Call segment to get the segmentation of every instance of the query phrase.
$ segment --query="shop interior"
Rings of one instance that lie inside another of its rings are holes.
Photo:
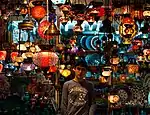
[[[96,103],[97,107],[96,111],[96,115],[146,115],[150,114],[150,33],[150,0],[1,0],[0,3],[0,115],[57,115],[60,111],[60,107],[63,82],[73,79],[74,74],[73,67],[77,60],[84,58],[88,66],[88,70],[86,74],[85,78],[93,83],[96,96]]]

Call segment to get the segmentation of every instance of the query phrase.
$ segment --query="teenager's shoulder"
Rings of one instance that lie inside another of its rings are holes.
[[[70,81],[67,81],[63,84],[65,85],[74,83],[73,82],[73,80],[68,80]]]

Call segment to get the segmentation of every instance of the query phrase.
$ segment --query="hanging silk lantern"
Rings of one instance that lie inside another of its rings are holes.
[[[36,19],[36,20],[40,20],[45,17],[46,13],[46,11],[44,7],[42,6],[35,6],[31,9],[31,13],[32,17]]]
[[[12,62],[14,62],[16,57],[18,56],[18,52],[11,52],[11,54],[10,54]]]
[[[131,44],[133,38],[137,33],[137,28],[138,30],[137,25],[133,19],[129,17],[125,17],[125,19],[124,17],[120,25],[119,26],[119,32],[121,36],[123,39],[123,44]]]
[[[0,74],[2,72],[3,68],[3,64],[0,64]]]
[[[58,57],[56,53],[47,51],[42,51],[44,52],[39,52],[35,54],[34,53],[33,60],[34,64],[38,65],[40,67],[47,67],[55,65],[58,61]]]
[[[38,33],[41,38],[46,39],[52,39],[52,36],[43,34],[45,33],[45,32],[49,27],[50,26],[50,22],[46,20],[45,20],[41,22],[38,27]]]
[[[6,56],[7,52],[5,51],[0,51],[0,60],[5,60],[6,58]]]

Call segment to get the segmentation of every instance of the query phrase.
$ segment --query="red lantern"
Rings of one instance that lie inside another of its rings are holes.
[[[38,20],[39,20],[45,17],[46,13],[46,11],[44,7],[42,6],[36,6],[31,9],[31,13],[32,17]]]
[[[5,51],[0,51],[0,60],[5,60],[7,52]]]
[[[56,64],[58,61],[58,57],[56,53],[47,51],[42,51],[44,52],[41,52],[34,54],[33,59],[34,64],[38,65],[38,66],[43,68],[46,67],[52,66]]]
[[[98,16],[102,17],[103,16],[105,15],[105,9],[101,7],[100,6]]]
[[[11,55],[11,58],[14,63],[16,57],[18,56],[18,52],[13,52],[9,55]]]
[[[2,72],[3,66],[4,65],[0,64],[0,74]]]
[[[50,24],[50,22],[46,20],[45,20],[41,22],[38,27],[38,33],[41,38],[46,39],[52,39],[52,36],[46,35],[44,35],[45,31],[49,28]]]
[[[51,65],[48,71],[48,72],[52,72],[53,73],[57,71],[57,67],[53,65],[52,67]]]

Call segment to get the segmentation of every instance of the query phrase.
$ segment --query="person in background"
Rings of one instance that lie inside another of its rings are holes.
[[[87,70],[87,65],[85,61],[83,60],[78,60],[78,61],[75,65],[74,69],[75,75],[73,79],[65,82],[63,85],[62,93],[61,106],[61,115],[94,115],[95,113],[96,108],[95,99],[94,90],[94,86],[92,82],[86,80],[85,77]]]

